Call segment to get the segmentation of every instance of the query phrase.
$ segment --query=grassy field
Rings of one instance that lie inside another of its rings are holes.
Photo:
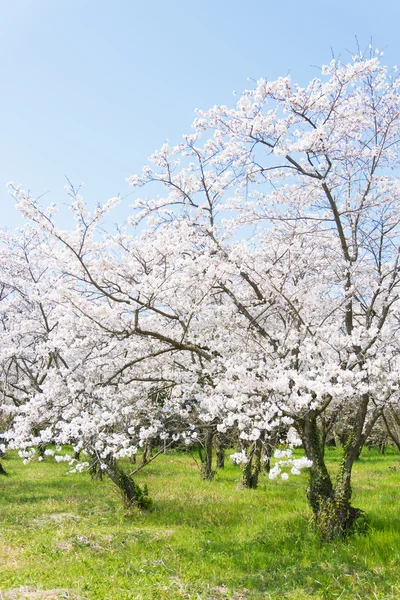
[[[354,469],[354,504],[369,514],[369,533],[333,543],[321,543],[310,530],[308,523],[310,515],[305,496],[307,476],[292,477],[287,481],[262,479],[258,490],[239,490],[240,470],[230,463],[212,482],[200,481],[196,464],[190,456],[183,454],[162,455],[140,472],[139,481],[148,485],[154,504],[152,512],[126,514],[110,482],[93,482],[88,475],[65,475],[66,465],[54,463],[51,458],[25,466],[13,455],[3,462],[10,475],[0,479],[0,598],[21,598],[14,590],[26,586],[26,598],[75,598],[95,600],[200,599],[233,600],[264,599],[400,599],[400,465],[397,453],[389,449],[384,457],[366,449]],[[335,449],[327,449],[330,464],[336,464],[340,457]],[[36,590],[65,590],[46,594],[32,593]]]

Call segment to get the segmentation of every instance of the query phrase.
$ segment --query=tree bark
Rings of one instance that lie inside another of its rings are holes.
[[[245,466],[243,470],[242,483],[243,487],[251,489],[256,489],[258,485],[258,481],[261,468],[262,446],[263,448],[262,439],[257,439],[259,440],[254,441],[250,449],[248,457],[248,461]]]
[[[42,458],[44,458],[45,455],[46,445],[41,443],[37,445],[38,452],[38,456]]]
[[[142,464],[144,465],[148,463],[152,457],[153,453],[153,440],[151,439],[147,439],[143,446],[142,460]]]
[[[388,409],[387,414],[383,413],[382,416],[388,434],[400,452],[400,420],[398,414],[392,409]]]
[[[261,470],[269,474],[271,467],[271,459],[274,452],[278,443],[279,438],[280,434],[279,429],[269,435],[264,441],[261,453]]]
[[[103,477],[103,472],[100,466],[100,462],[98,457],[96,455],[89,452],[90,461],[89,468],[89,472],[92,479],[93,480],[95,480],[102,481]]]
[[[215,435],[214,442],[216,453],[216,469],[223,469],[225,465],[224,463],[225,459],[225,449],[224,442],[220,434],[216,433],[218,434]]]
[[[324,460],[324,453],[321,447],[321,436],[318,428],[316,414],[310,410],[308,414],[304,419],[301,430],[302,438],[307,457],[314,462],[310,468],[310,478],[307,493],[308,500],[313,512],[313,522],[317,531],[322,538],[327,540],[339,537],[344,537],[354,531],[356,521],[363,511],[352,506],[350,502],[352,493],[351,484],[351,475],[352,467],[359,453],[360,441],[352,434],[343,448],[343,456],[335,486],[333,485]]]
[[[212,480],[215,474],[212,468],[213,448],[213,440],[215,433],[215,429],[210,428],[205,431],[204,444],[203,448],[200,442],[199,445],[200,469],[201,478],[204,480]]]
[[[148,495],[147,487],[142,488],[133,480],[134,479],[122,470],[115,461],[104,461],[102,467],[104,471],[118,489],[121,495],[125,507],[128,508],[136,507],[141,509],[145,509],[151,507],[151,501]]]

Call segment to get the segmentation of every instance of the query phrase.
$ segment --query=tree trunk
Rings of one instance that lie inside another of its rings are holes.
[[[42,458],[44,458],[45,455],[46,445],[41,443],[37,445],[38,452],[38,456]]]
[[[143,446],[142,461],[142,465],[145,465],[149,462],[152,457],[153,453],[153,440],[149,438],[150,439],[147,439]]]
[[[148,495],[147,486],[143,488],[136,484],[132,477],[127,474],[117,465],[116,461],[104,461],[102,467],[104,471],[118,489],[122,497],[123,502],[126,508],[136,507],[141,509],[145,509],[151,507],[151,501]]]
[[[251,489],[256,489],[258,485],[258,480],[261,469],[261,464],[262,448],[263,446],[261,438],[252,443],[248,457],[248,461],[245,466],[243,470],[243,474],[242,481],[243,487]]]
[[[267,437],[263,444],[261,454],[261,470],[269,474],[271,467],[271,459],[274,452],[278,443],[279,438],[280,434],[279,430]]]
[[[93,480],[95,480],[102,481],[103,477],[103,472],[100,466],[100,459],[94,454],[90,452],[88,452],[90,459],[89,468],[89,472],[92,479]]]
[[[225,453],[225,448],[223,440],[221,436],[218,433],[215,435],[214,442],[216,453],[216,469],[223,469],[224,467]]]
[[[213,440],[215,433],[215,429],[207,429],[205,433],[204,444],[203,449],[201,444],[199,444],[199,455],[201,463],[200,466],[200,472],[202,480],[212,480],[215,474],[212,468],[213,446]]]
[[[395,444],[398,450],[400,451],[400,420],[398,414],[392,409],[388,409],[387,414],[383,413],[382,417],[388,433],[390,437]]]
[[[310,477],[307,495],[313,514],[313,523],[318,533],[323,539],[328,540],[337,537],[343,537],[354,531],[355,523],[361,514],[361,510],[351,506],[350,501],[352,492],[351,487],[351,473],[352,467],[359,453],[359,444],[355,443],[354,437],[350,436],[343,449],[343,457],[335,487],[332,484],[324,459],[324,455],[321,445],[321,438],[314,412],[309,410],[309,414],[305,417],[301,433],[305,450],[308,458],[313,461],[310,471]]]
[[[314,512],[314,523],[318,532],[323,539],[328,540],[340,537],[344,537],[354,532],[357,520],[362,514],[361,510],[352,506],[350,502],[352,492],[350,482],[350,474],[342,468],[338,476],[337,484],[334,489],[331,497],[320,496],[318,508],[318,512]]]
[[[386,440],[381,440],[379,443],[379,454],[384,455],[386,450]]]

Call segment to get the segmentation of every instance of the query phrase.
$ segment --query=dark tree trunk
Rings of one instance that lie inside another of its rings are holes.
[[[381,415],[384,422],[388,434],[400,452],[400,419],[398,414],[393,409],[389,409]]]
[[[256,489],[258,485],[258,481],[261,468],[261,461],[263,444],[261,439],[259,439],[252,443],[248,456],[248,461],[245,466],[243,470],[242,483],[243,487],[251,489]]]
[[[153,455],[153,440],[151,439],[146,440],[146,441],[143,446],[142,461],[142,465],[146,465],[149,462]]]
[[[42,458],[44,458],[45,454],[46,446],[45,444],[38,444],[38,456]]]
[[[200,470],[201,478],[205,480],[212,480],[215,474],[212,467],[213,449],[213,439],[215,434],[215,430],[210,428],[205,431],[204,442],[204,447],[199,443]]]
[[[263,444],[261,454],[261,470],[269,474],[271,467],[271,459],[279,440],[280,434],[279,430],[274,432],[266,438]]]
[[[102,467],[104,471],[118,489],[122,497],[123,502],[126,508],[136,507],[141,509],[145,509],[151,507],[151,501],[148,495],[147,487],[141,488],[133,479],[133,478],[123,471],[114,460],[110,461],[106,460],[103,464]]]
[[[321,437],[318,429],[317,420],[312,410],[304,420],[301,433],[304,446],[307,456],[313,463],[310,469],[310,477],[307,495],[313,514],[314,526],[322,538],[327,540],[337,537],[343,537],[354,531],[355,523],[362,511],[351,506],[351,475],[352,467],[359,453],[359,446],[352,434],[343,448],[343,457],[335,485],[333,485],[324,460],[324,454],[321,445]]]
[[[223,440],[221,435],[217,433],[215,436],[214,441],[215,448],[216,452],[216,469],[223,469],[225,465],[224,463],[225,459],[225,449],[224,440]]]
[[[92,479],[93,480],[95,480],[102,481],[103,477],[103,472],[100,466],[100,461],[98,457],[96,455],[89,452],[90,461],[89,466],[89,472]]]

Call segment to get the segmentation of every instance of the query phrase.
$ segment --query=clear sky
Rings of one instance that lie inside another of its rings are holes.
[[[12,0],[0,0],[0,62],[2,86],[0,97],[1,130],[0,143],[0,179],[1,227],[13,227],[21,221],[6,191],[6,182],[12,181],[32,191],[36,196],[48,191],[46,202],[66,202],[65,175],[76,185],[84,183],[82,195],[91,204],[131,192],[125,177],[140,170],[148,154],[168,140],[173,144],[189,131],[196,107],[205,109],[217,103],[234,104],[233,90],[240,91],[251,85],[247,79],[263,77],[272,79],[290,72],[294,80],[304,83],[319,73],[315,67],[330,61],[331,49],[345,61],[357,48],[355,36],[363,49],[370,43],[385,51],[384,61],[391,65],[400,63],[400,2],[396,0],[337,0],[333,2],[310,0],[202,0]],[[119,215],[126,214],[129,197],[124,202]]]

